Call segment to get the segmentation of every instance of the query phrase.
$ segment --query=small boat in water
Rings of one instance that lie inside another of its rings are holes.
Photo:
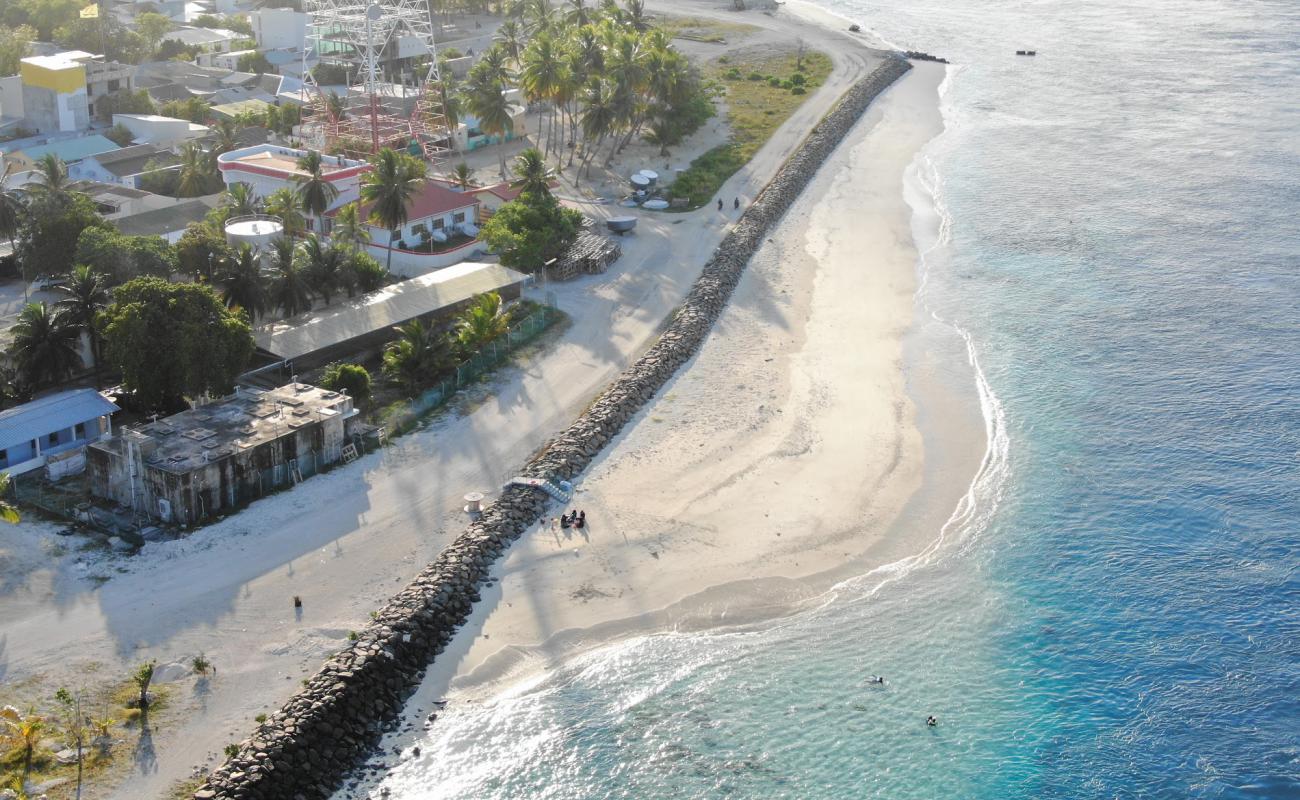
[[[1036,50],[1018,50],[1014,53],[1018,56],[1036,56]]]

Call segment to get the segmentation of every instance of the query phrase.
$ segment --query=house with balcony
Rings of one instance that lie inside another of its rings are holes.
[[[93,389],[82,388],[60,392],[0,412],[0,471],[15,475],[46,468],[52,478],[82,471],[86,446],[112,434],[111,415],[120,409]]]

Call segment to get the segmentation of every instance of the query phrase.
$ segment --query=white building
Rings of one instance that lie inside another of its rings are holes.
[[[208,133],[209,127],[184,120],[152,114],[114,114],[112,118],[114,125],[122,125],[132,132],[133,142],[154,144],[166,147],[173,147],[183,142],[202,137]]]
[[[481,203],[477,193],[456,191],[439,181],[427,180],[411,198],[407,208],[408,220],[395,235],[387,229],[373,224],[369,224],[370,242],[367,251],[383,264],[390,264],[394,273],[406,276],[416,276],[462,262],[484,248],[477,240]],[[372,204],[362,204],[358,210],[361,219],[369,219]]]
[[[227,188],[236,183],[250,184],[257,195],[264,198],[283,187],[296,191],[299,184],[297,178],[306,175],[297,166],[298,160],[308,151],[270,144],[264,144],[223,153],[218,158],[218,165]],[[330,207],[331,211],[359,199],[362,176],[371,170],[371,165],[363,161],[332,155],[322,155],[324,178],[338,190],[338,197]],[[314,220],[309,220],[309,224],[314,225]]]
[[[301,51],[305,46],[305,36],[309,18],[308,14],[287,8],[261,8],[248,13],[258,47],[262,50],[287,48]]]

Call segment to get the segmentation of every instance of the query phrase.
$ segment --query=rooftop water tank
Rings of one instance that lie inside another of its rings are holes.
[[[284,233],[284,227],[280,217],[258,214],[233,217],[225,223],[225,232],[228,243],[237,248],[245,244],[257,251],[268,250]]]

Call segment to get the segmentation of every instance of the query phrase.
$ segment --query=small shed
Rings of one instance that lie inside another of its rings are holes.
[[[51,457],[60,456],[58,460],[65,471],[79,471],[85,460],[63,455],[84,450],[85,446],[111,434],[111,415],[120,409],[93,389],[81,388],[56,393],[0,412],[0,470],[12,474],[20,474],[43,468]]]

